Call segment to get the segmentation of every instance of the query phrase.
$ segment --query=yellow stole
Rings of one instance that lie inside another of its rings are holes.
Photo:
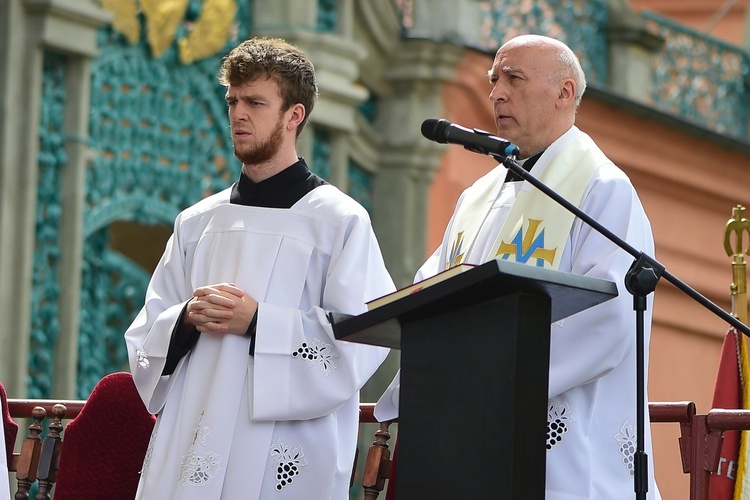
[[[499,258],[556,270],[560,262],[575,216],[532,185],[529,190],[525,184],[517,196],[488,256],[484,261]],[[587,134],[579,132],[578,136],[566,144],[556,153],[550,149],[543,154],[538,164],[543,164],[548,153],[553,155],[546,168],[542,169],[538,179],[571,203],[578,206],[591,177],[601,165],[609,161]],[[460,264],[475,240],[496,198],[507,170],[503,169],[494,169],[468,188],[452,225],[449,243],[451,247],[446,260],[446,269]]]

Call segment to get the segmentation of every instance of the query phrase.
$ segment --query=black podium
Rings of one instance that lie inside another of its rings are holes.
[[[344,340],[401,349],[401,382],[398,443],[398,477],[396,493],[398,500],[435,499],[544,499],[550,324],[617,296],[616,286],[612,282],[538,268],[497,259],[358,316],[329,313],[336,338]]]

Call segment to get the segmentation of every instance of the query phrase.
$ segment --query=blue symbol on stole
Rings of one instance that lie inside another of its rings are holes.
[[[536,264],[537,267],[544,267],[545,261],[552,266],[557,248],[549,249],[544,249],[544,228],[535,236],[539,226],[542,221],[535,219],[529,219],[529,225],[526,234],[521,227],[514,237],[511,243],[502,242],[496,254],[496,257],[502,257],[503,260],[508,260],[511,255],[514,256],[516,262],[525,264],[531,259],[537,259]]]

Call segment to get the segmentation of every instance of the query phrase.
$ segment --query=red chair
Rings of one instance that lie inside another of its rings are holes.
[[[118,372],[104,377],[97,384],[79,414],[66,426],[60,459],[55,495],[55,500],[79,500],[85,498],[105,498],[109,500],[130,500],[135,497],[141,469],[156,418],[147,411],[137,392],[130,373]]]
[[[13,452],[18,431],[18,426],[15,421],[11,418],[6,392],[2,383],[0,383],[0,403],[3,423],[4,435],[5,451],[8,465],[12,464],[13,460]]]

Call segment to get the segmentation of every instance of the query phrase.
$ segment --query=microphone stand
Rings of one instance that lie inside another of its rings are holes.
[[[648,489],[648,456],[644,450],[645,432],[645,366],[644,315],[647,305],[646,297],[654,291],[659,279],[663,277],[686,294],[745,335],[750,337],[750,328],[746,325],[667,271],[664,265],[644,253],[640,252],[540,181],[534,177],[517,163],[514,156],[507,156],[495,153],[487,153],[516,174],[534,186],[636,259],[625,276],[625,287],[633,296],[633,306],[636,313],[636,351],[637,378],[636,382],[637,414],[637,445],[634,460],[634,487],[636,498],[645,500]]]

